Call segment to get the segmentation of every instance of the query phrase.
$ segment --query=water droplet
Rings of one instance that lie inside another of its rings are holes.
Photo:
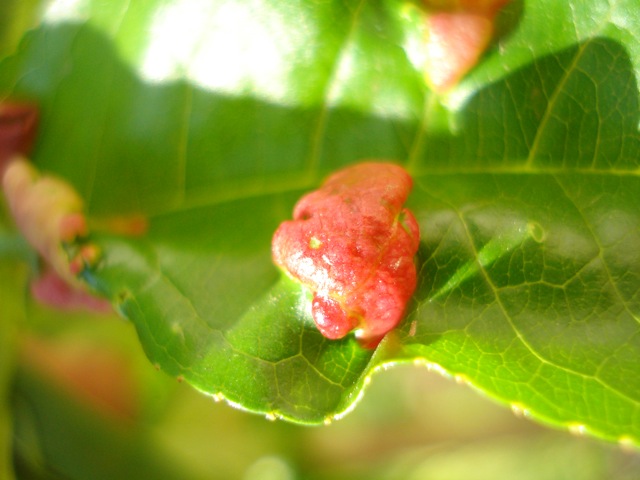
[[[265,418],[270,421],[274,421],[278,418],[276,413],[274,412],[270,412],[265,415]]]
[[[547,233],[544,229],[541,224],[536,221],[529,221],[527,224],[527,229],[530,236],[535,242],[541,243],[545,241]]]

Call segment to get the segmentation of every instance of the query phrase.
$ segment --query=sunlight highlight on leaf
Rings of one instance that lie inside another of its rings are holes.
[[[311,23],[301,17],[299,27],[291,30],[279,8],[264,2],[218,2],[183,0],[169,3],[156,11],[150,26],[151,35],[142,60],[141,73],[144,79],[155,83],[187,78],[195,84],[209,90],[234,95],[247,93],[278,103],[286,103],[294,67],[300,61],[299,46],[311,44]]]
[[[427,301],[432,302],[442,297],[456,288],[471,277],[479,273],[501,258],[511,253],[513,249],[523,244],[532,234],[531,228],[529,228],[525,225],[506,232],[490,240],[478,253],[477,258],[468,261],[460,267],[456,271],[443,286],[430,297]]]
[[[53,0],[47,7],[43,16],[44,21],[53,24],[68,21],[75,21],[86,20],[88,17],[91,0]]]

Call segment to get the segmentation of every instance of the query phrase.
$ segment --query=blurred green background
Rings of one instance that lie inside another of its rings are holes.
[[[27,310],[29,327],[20,334],[21,362],[12,399],[15,454],[18,478],[126,479],[231,479],[264,480],[322,479],[526,480],[585,480],[608,479],[632,480],[640,478],[640,456],[637,451],[562,431],[552,430],[526,419],[522,412],[513,412],[451,378],[407,365],[376,373],[357,409],[340,420],[322,427],[299,426],[240,411],[204,395],[153,368],[141,351],[133,327],[116,317],[68,314],[61,324],[59,314],[31,304]],[[50,369],[56,362],[67,366],[67,373],[85,365],[97,376],[110,378],[111,391],[121,392],[112,398],[86,397],[70,387],[63,369]],[[39,351],[47,354],[47,362],[38,361]]]

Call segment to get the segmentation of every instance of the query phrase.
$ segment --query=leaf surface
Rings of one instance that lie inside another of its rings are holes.
[[[86,2],[83,7],[49,8],[40,26],[26,35],[18,51],[0,63],[0,86],[14,96],[36,99],[43,109],[43,126],[35,157],[39,166],[69,178],[83,195],[93,216],[142,212],[150,218],[150,232],[140,239],[97,233],[93,238],[104,251],[104,261],[84,277],[133,321],[149,358],[171,374],[181,376],[201,390],[251,410],[306,423],[324,422],[351,408],[374,368],[397,362],[426,363],[461,377],[490,395],[537,419],[629,443],[640,443],[640,381],[635,373],[640,360],[640,202],[638,112],[639,41],[632,27],[640,9],[632,2],[553,2],[513,2],[500,17],[501,35],[478,67],[446,99],[428,93],[415,60],[416,6],[392,1],[274,2],[212,2],[202,11],[200,2],[147,2],[143,4]],[[289,218],[296,200],[335,168],[371,157],[403,163],[417,183],[408,203],[420,224],[419,285],[405,322],[373,352],[362,350],[352,338],[329,342],[316,331],[309,313],[309,293],[279,275],[270,258],[270,238],[281,221]]]
[[[14,378],[15,360],[15,344],[17,325],[24,318],[24,310],[21,302],[27,269],[17,263],[1,262],[0,267],[0,286],[3,292],[3,300],[0,304],[0,314],[3,320],[0,324],[0,387],[0,429],[0,475],[9,480],[14,478],[12,454],[13,422],[10,401],[10,393]],[[5,246],[1,241],[0,248]]]

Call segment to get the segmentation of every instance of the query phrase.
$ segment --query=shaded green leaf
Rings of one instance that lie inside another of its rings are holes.
[[[162,450],[149,432],[131,427],[97,415],[95,411],[70,396],[62,389],[28,368],[22,367],[17,378],[14,404],[16,459],[24,476],[40,478],[102,479],[121,478],[179,479],[202,478],[185,467],[176,463],[172,456]]]
[[[9,400],[14,378],[16,345],[16,337],[17,325],[24,320],[24,291],[26,276],[26,268],[18,263],[4,260],[0,264],[0,288],[4,294],[0,303],[0,352],[0,476],[9,480],[14,478],[12,441],[13,435],[13,422]]]

